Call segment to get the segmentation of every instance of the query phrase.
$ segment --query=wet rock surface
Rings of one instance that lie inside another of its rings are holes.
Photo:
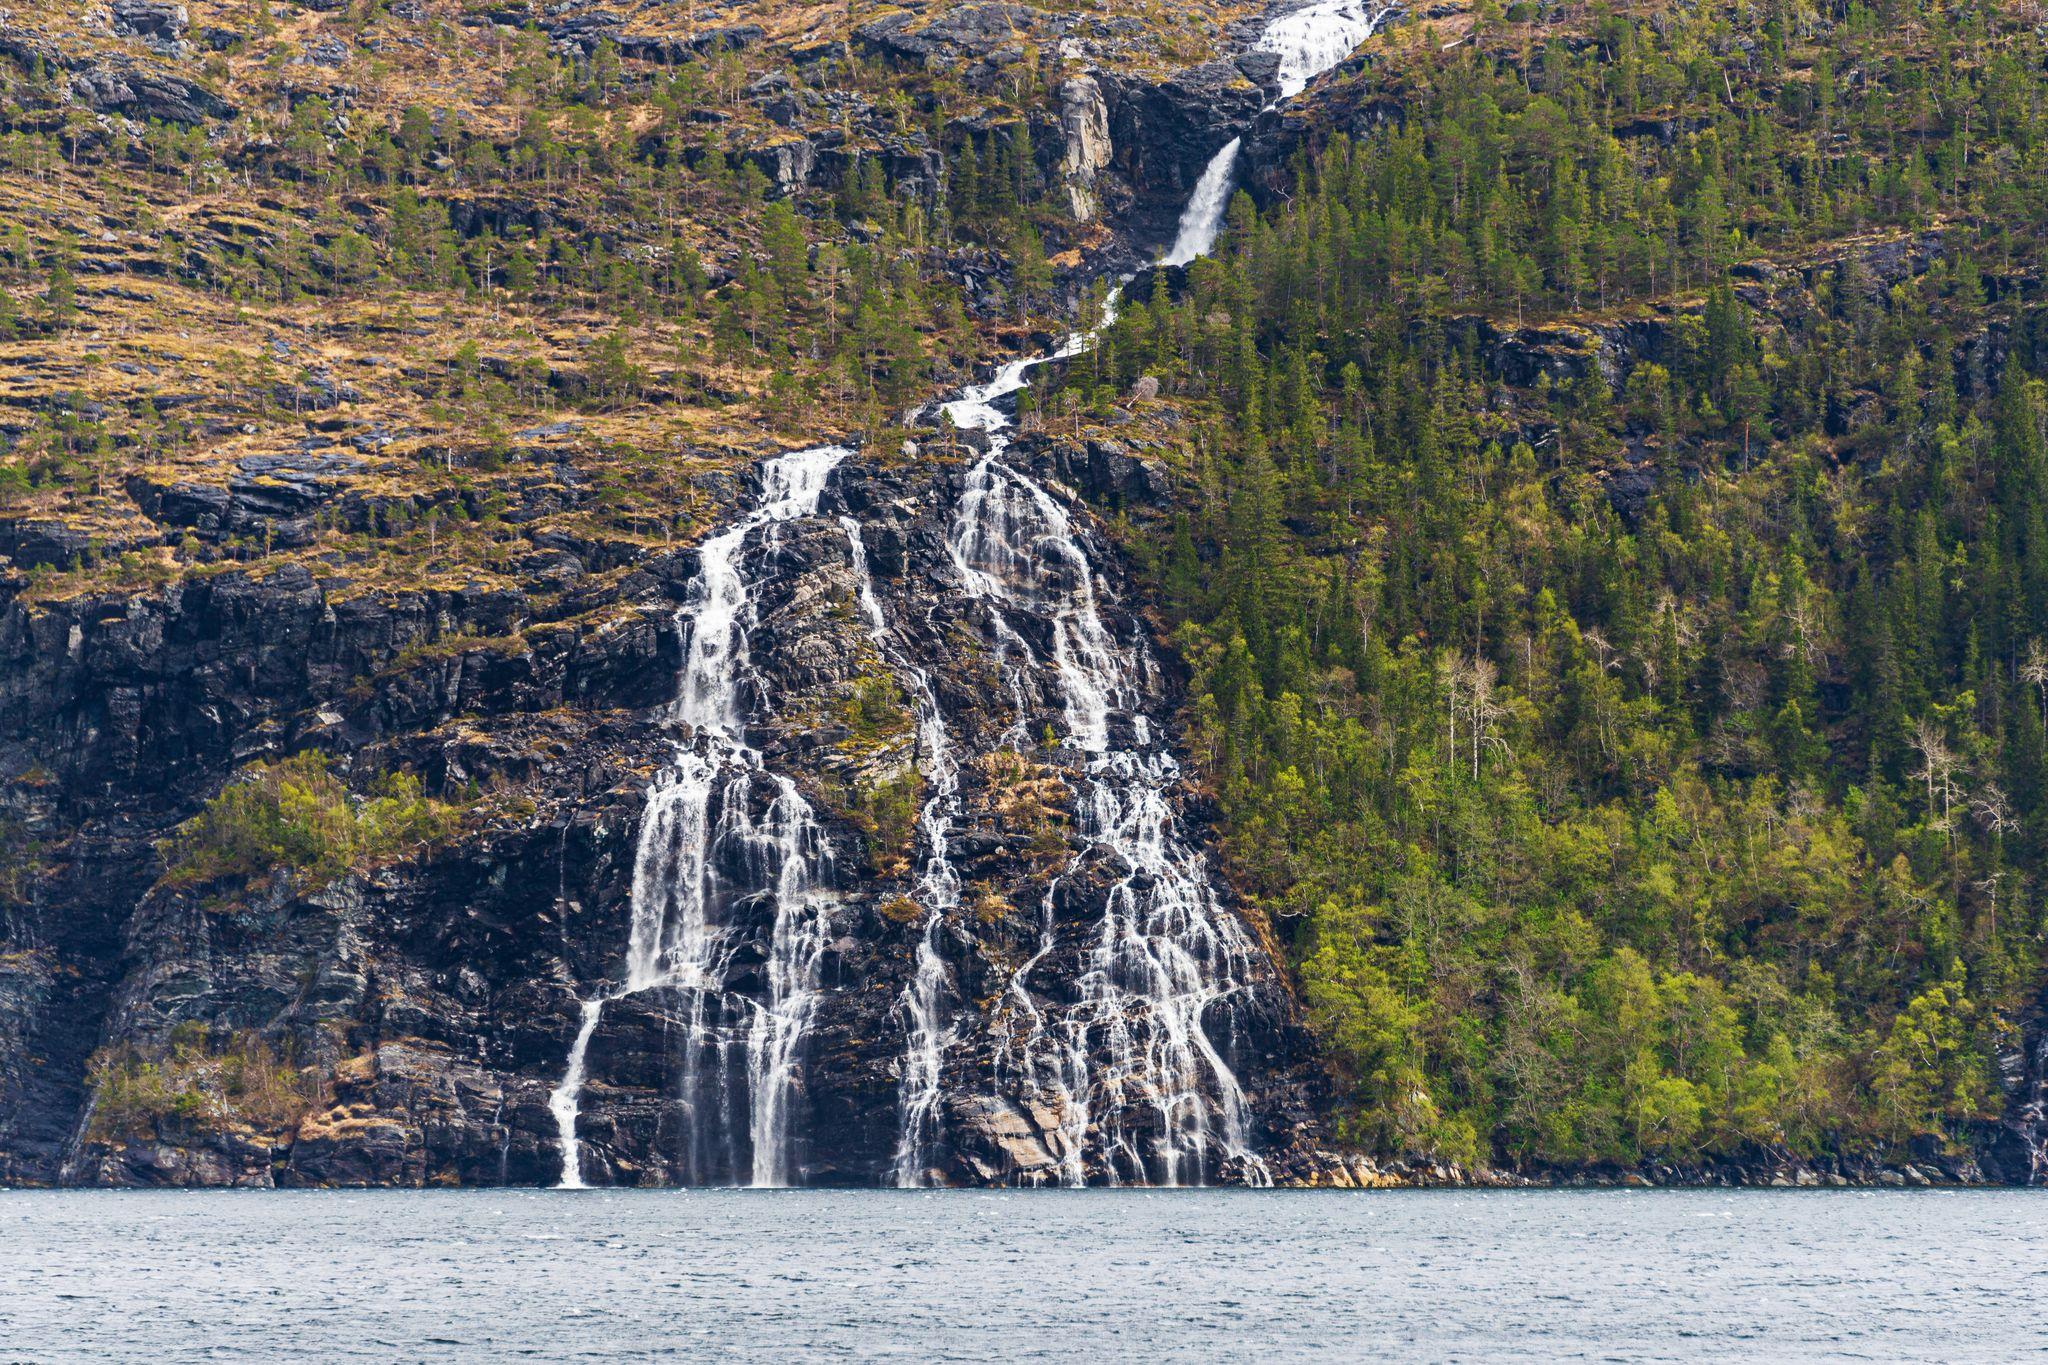
[[[231,1183],[262,1179],[398,1180],[404,1170],[469,1171],[479,1158],[475,1095],[456,1083],[465,1066],[501,1082],[507,1056],[534,1064],[559,1050],[546,1011],[559,1006],[562,961],[604,952],[608,939],[583,948],[563,906],[608,904],[620,896],[617,840],[638,812],[649,707],[664,700],[677,649],[659,582],[647,578],[645,604],[615,599],[611,618],[554,621],[523,595],[479,588],[365,597],[288,565],[272,572],[231,570],[158,590],[0,608],[0,768],[8,779],[0,821],[32,851],[35,878],[0,905],[0,1180]],[[530,816],[478,829],[447,854],[300,896],[282,879],[271,888],[153,888],[164,864],[153,845],[246,762],[312,747],[329,753],[339,771],[414,769],[430,791],[455,798],[475,786],[517,782],[535,804]],[[405,1168],[328,1133],[317,1172],[294,1175],[289,1144],[246,1169],[165,1157],[180,1134],[134,1153],[93,1149],[88,1058],[103,1047],[158,1049],[178,1024],[256,1033],[333,1081],[338,1106],[396,1103],[416,1126],[427,1108],[462,1106],[461,1137],[428,1159],[414,1136]],[[405,1066],[441,1079],[398,1087],[385,1077],[385,1048],[408,1039],[428,1049]]]

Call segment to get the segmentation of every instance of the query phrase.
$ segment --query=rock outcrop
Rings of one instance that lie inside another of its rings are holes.
[[[231,116],[234,107],[205,85],[159,62],[98,50],[76,51],[28,27],[10,23],[0,14],[0,55],[23,67],[43,66],[64,74],[72,98],[89,110],[190,125]],[[160,35],[183,32],[176,21],[183,12],[180,7],[148,5],[126,11],[129,24],[144,25],[167,48],[177,41]]]
[[[1109,130],[1109,113],[1099,83],[1087,75],[1069,79],[1060,89],[1060,128],[1063,145],[1061,171],[1068,195],[1069,212],[1076,221],[1088,221],[1098,210],[1093,191],[1097,176],[1110,164],[1114,149]]]

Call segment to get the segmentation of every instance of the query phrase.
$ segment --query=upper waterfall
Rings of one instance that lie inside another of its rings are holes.
[[[1376,31],[1391,9],[1385,5],[1369,10],[1364,0],[1326,0],[1273,20],[1255,44],[1257,49],[1279,54],[1279,99],[1270,109],[1302,92],[1312,79],[1339,63]],[[1239,136],[1220,149],[1206,166],[1179,218],[1175,239],[1158,263],[1182,267],[1209,252],[1220,234],[1235,185],[1236,164],[1243,145]]]
[[[1385,4],[1370,6],[1363,0],[1323,0],[1271,21],[1256,43],[1256,49],[1280,54],[1281,61],[1277,77],[1281,101],[1300,94],[1315,77],[1333,68],[1373,34],[1390,9]]]

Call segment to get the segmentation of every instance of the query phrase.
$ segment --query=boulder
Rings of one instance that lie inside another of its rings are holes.
[[[182,41],[189,27],[189,16],[185,6],[170,0],[114,0],[111,11],[113,31],[118,34],[150,40],[168,46]]]

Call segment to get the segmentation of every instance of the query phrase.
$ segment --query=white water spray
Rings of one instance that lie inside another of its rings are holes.
[[[1208,253],[1220,234],[1234,187],[1235,164],[1242,146],[1242,137],[1234,138],[1215,155],[1205,169],[1181,215],[1174,243],[1160,259],[1162,265],[1183,266]]]
[[[788,1184],[795,1178],[791,1126],[800,1047],[819,993],[818,970],[829,935],[831,852],[810,807],[787,778],[767,773],[745,734],[750,697],[758,687],[746,644],[754,608],[741,557],[749,538],[764,527],[816,514],[826,479],[849,451],[831,445],[773,458],[762,466],[762,500],[750,514],[701,546],[699,574],[675,621],[687,644],[670,719],[685,735],[649,791],[636,852],[623,983],[585,1001],[562,1079],[550,1098],[562,1152],[561,1188],[583,1188],[577,1121],[589,1046],[606,1004],[662,987],[683,999],[681,1101],[689,1138],[684,1170],[691,1183]],[[728,912],[758,895],[773,909],[765,946],[765,999],[727,988],[735,957],[760,935]],[[773,792],[757,817],[758,785]]]
[[[1365,0],[1325,0],[1272,21],[1254,46],[1281,56],[1277,76],[1280,96],[1268,110],[1301,93],[1312,79],[1339,63],[1375,32],[1391,10],[1384,7],[1368,10]],[[1221,232],[1236,183],[1236,166],[1242,147],[1242,137],[1232,139],[1209,161],[1180,217],[1175,240],[1158,263],[1182,267],[1209,253]]]
[[[1385,4],[1369,7],[1365,0],[1324,0],[1274,19],[1254,45],[1259,50],[1277,53],[1281,59],[1277,76],[1280,102],[1296,97],[1316,77],[1336,66],[1375,32],[1391,10]]]
[[[892,1163],[892,1178],[899,1187],[917,1187],[928,1183],[940,1127],[941,1080],[945,1053],[956,1038],[946,1012],[952,982],[939,944],[945,921],[960,905],[960,878],[950,859],[950,836],[958,808],[958,771],[945,719],[927,673],[891,647],[886,616],[875,594],[859,522],[842,517],[851,550],[861,609],[879,653],[909,681],[916,708],[917,744],[920,765],[930,786],[920,813],[917,827],[926,852],[912,899],[925,910],[914,972],[897,1005],[906,1026],[906,1045],[898,1086],[899,1141]]]
[[[1066,1183],[1082,1183],[1091,1132],[1107,1179],[1199,1184],[1228,1164],[1254,1183],[1266,1173],[1250,1145],[1243,1093],[1225,1057],[1235,1011],[1248,997],[1257,951],[1243,925],[1215,902],[1204,857],[1178,828],[1168,797],[1180,773],[1139,712],[1137,681],[1153,667],[1142,634],[1119,642],[1101,614],[1094,574],[1064,508],[1031,478],[1002,462],[1008,419],[995,404],[1025,386],[1032,366],[1085,352],[1094,330],[1073,334],[1053,354],[1012,362],[944,407],[956,425],[988,433],[990,452],[969,474],[949,543],[962,579],[990,616],[1021,729],[1029,709],[1020,678],[1041,662],[1005,613],[1032,614],[1049,627],[1070,747],[1082,769],[1076,833],[1085,847],[1109,851],[1126,871],[1109,890],[1072,999],[1055,1002],[1032,991],[1032,972],[1054,947],[1055,888],[1047,894],[1038,952],[1013,974],[998,1058],[1029,1098],[1057,1114],[1056,1147]],[[660,987],[685,1000],[681,1102],[689,1135],[686,1178],[781,1184],[796,1178],[791,1133],[801,1045],[820,991],[818,974],[829,932],[830,847],[794,784],[768,772],[744,736],[755,680],[745,645],[754,605],[739,559],[750,535],[771,523],[815,515],[826,479],[847,451],[828,446],[768,461],[758,508],[701,549],[702,572],[677,621],[689,642],[671,718],[685,734],[650,792],[635,858],[631,928],[621,984],[584,1000],[562,1079],[548,1101],[559,1128],[563,1188],[583,1188],[578,1120],[590,1046],[607,1004]],[[959,881],[947,854],[959,783],[942,716],[925,675],[894,658],[917,692],[920,751],[932,790],[919,819],[926,852],[917,892],[927,911],[915,972],[900,1001],[906,1029],[895,1178],[921,1184],[932,1162],[945,1051],[956,1040],[944,1008],[950,985],[939,933],[959,905]],[[1278,80],[1283,100],[1344,56],[1379,24],[1359,0],[1325,0],[1272,23],[1258,45],[1281,54]],[[1232,141],[1205,168],[1164,261],[1183,265],[1213,248],[1232,192],[1241,141]],[[760,938],[730,912],[753,897],[771,904],[763,999],[727,988],[735,955]],[[886,656],[887,623],[871,589],[857,523],[846,522],[866,617]],[[1154,1116],[1140,1133],[1126,1115],[1147,1106]],[[1115,320],[1114,290],[1096,327]],[[755,788],[773,790],[758,816]]]
[[[1167,795],[1181,775],[1169,752],[1154,742],[1142,715],[1138,678],[1151,667],[1143,637],[1118,641],[1101,613],[1095,575],[1066,510],[1038,484],[1000,459],[1007,444],[999,424],[988,428],[992,452],[970,472],[949,542],[964,581],[998,618],[1006,611],[1029,614],[1048,624],[1067,732],[1082,771],[1075,832],[1084,849],[1069,871],[1078,870],[1090,850],[1106,850],[1125,872],[1109,890],[1071,1002],[1056,1002],[1034,991],[1031,973],[1056,948],[1056,887],[1046,895],[1038,951],[1012,977],[998,1050],[1027,1104],[1055,1117],[1062,1183],[1082,1184],[1089,1175],[1084,1155],[1093,1130],[1104,1176],[1114,1182],[1203,1183],[1229,1167],[1256,1184],[1266,1173],[1252,1148],[1242,1088],[1210,1030],[1219,1020],[1227,1031],[1260,966],[1258,950],[1240,921],[1216,903],[1204,858],[1178,827]],[[1129,1111],[1142,1105],[1154,1111],[1143,1135],[1132,1127]]]
[[[1018,674],[1040,663],[1009,614],[1031,614],[1048,625],[1070,748],[1083,772],[1076,833],[1085,849],[1107,850],[1126,871],[1109,890],[1071,1002],[1042,998],[1032,989],[1032,972],[1056,949],[1058,882],[1046,893],[1038,950],[1011,977],[997,1050],[998,1065],[1035,1111],[1057,1116],[1049,1140],[1063,1183],[1080,1184],[1090,1175],[1085,1153],[1092,1133],[1105,1179],[1200,1184],[1229,1166],[1250,1183],[1265,1183],[1267,1170],[1252,1148],[1243,1090],[1225,1056],[1238,1011],[1247,1004],[1262,955],[1241,922],[1217,903],[1204,856],[1178,827],[1168,795],[1181,776],[1172,754],[1154,740],[1140,708],[1138,680],[1153,667],[1142,632],[1119,642],[1101,614],[1095,575],[1064,507],[1026,474],[1004,462],[1009,421],[997,403],[1026,386],[1034,365],[1083,353],[1114,318],[1114,292],[1094,330],[1075,333],[1050,355],[1014,361],[943,407],[953,425],[983,431],[989,450],[968,474],[948,542],[962,581],[988,614],[1021,726],[1028,711]],[[1368,13],[1362,0],[1327,0],[1274,21],[1257,46],[1280,54],[1280,98],[1291,98],[1370,35],[1388,11]],[[1242,143],[1237,138],[1217,152],[1200,178],[1162,263],[1183,266],[1211,250],[1224,223]],[[1127,1115],[1140,1106],[1153,1111],[1147,1134],[1134,1130]],[[906,1076],[922,1044],[913,1038]]]

